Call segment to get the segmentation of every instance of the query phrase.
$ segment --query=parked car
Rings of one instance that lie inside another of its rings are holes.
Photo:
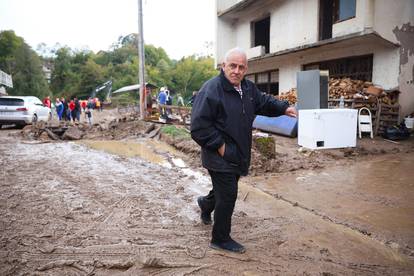
[[[51,109],[45,106],[39,98],[32,96],[0,96],[0,126],[8,124],[14,124],[22,126],[28,124],[34,123],[38,121],[47,121],[51,119]]]

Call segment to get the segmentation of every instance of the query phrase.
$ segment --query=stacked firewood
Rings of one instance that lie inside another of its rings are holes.
[[[294,105],[297,101],[297,92],[296,88],[292,88],[287,92],[283,93],[278,96],[278,99],[281,100],[288,101],[290,105]]]
[[[363,90],[373,85],[371,84],[373,83],[356,80],[352,80],[348,78],[338,79],[331,78],[329,81],[329,98],[334,99],[338,99],[342,97],[345,99],[352,99],[356,97],[354,96],[358,94],[362,94]]]
[[[339,79],[331,78],[329,81],[329,100],[338,100],[337,102],[339,105],[339,100],[342,96],[345,101],[350,101],[355,100],[355,102],[361,102],[365,101],[368,103],[377,103],[377,99],[382,103],[390,105],[394,105],[398,103],[398,93],[394,91],[395,92],[385,92],[382,88],[375,86],[370,82],[359,80],[353,80],[349,78],[345,78]],[[282,93],[277,97],[281,100],[287,100],[291,104],[295,104],[297,100],[297,93],[296,88],[292,88],[287,92]]]

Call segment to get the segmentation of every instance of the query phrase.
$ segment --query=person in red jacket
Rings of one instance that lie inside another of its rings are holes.
[[[87,101],[85,100],[84,100],[80,101],[80,102],[83,112],[85,112],[87,105]]]
[[[45,97],[43,100],[43,104],[48,107],[51,108],[51,101],[49,96]]]
[[[74,109],[75,111],[75,104],[74,100],[71,100],[68,106],[69,108],[71,117],[74,122],[76,119],[76,115]]]

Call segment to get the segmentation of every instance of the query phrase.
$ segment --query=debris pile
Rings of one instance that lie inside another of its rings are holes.
[[[68,123],[57,123],[51,122],[46,123],[41,121],[35,124],[26,126],[22,129],[21,133],[23,137],[29,140],[40,140],[44,141],[51,140],[77,140],[81,139],[84,135],[88,125],[84,124],[80,124],[72,125]]]
[[[26,140],[38,140],[42,141],[61,140],[69,140],[92,139],[100,138],[111,139],[121,139],[131,136],[152,135],[156,135],[155,131],[148,133],[144,133],[148,123],[139,120],[136,114],[129,115],[110,120],[110,121],[106,119],[91,125],[85,122],[53,122],[55,121],[47,122],[39,122],[32,125],[28,125],[22,129],[21,134]]]

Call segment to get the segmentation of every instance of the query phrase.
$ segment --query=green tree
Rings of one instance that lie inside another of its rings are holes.
[[[41,61],[38,55],[24,42],[23,38],[16,36],[13,31],[4,31],[0,33],[0,67],[8,73],[12,75],[14,88],[7,90],[12,95],[30,95],[42,98],[50,93],[46,80],[43,74]]]
[[[146,65],[157,66],[160,61],[163,60],[166,64],[170,66],[172,62],[168,56],[163,48],[159,47],[158,48],[152,45],[146,45],[144,46],[145,54],[145,63]]]
[[[56,50],[56,57],[54,61],[54,69],[52,73],[51,80],[51,88],[54,93],[55,94],[68,96],[73,93],[65,92],[65,88],[68,88],[68,83],[72,83],[70,87],[73,87],[73,81],[74,75],[71,71],[72,65],[72,61],[71,52],[70,48],[64,47]]]
[[[199,90],[204,82],[217,74],[217,72],[214,67],[214,60],[210,57],[195,57],[194,55],[182,59],[177,63],[176,67],[173,71],[172,81],[175,84],[174,87],[177,92],[181,92],[184,98],[188,99],[191,95],[193,90]]]
[[[80,75],[81,81],[76,96],[81,98],[85,98],[89,97],[96,87],[100,85],[105,82],[103,71],[102,67],[97,64],[90,58],[86,63],[86,64],[81,67],[80,71]],[[99,97],[102,98],[104,97]]]

